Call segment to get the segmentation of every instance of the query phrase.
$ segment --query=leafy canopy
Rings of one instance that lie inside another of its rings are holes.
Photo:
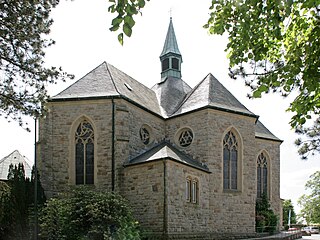
[[[285,96],[296,90],[298,95],[288,109],[295,113],[290,122],[293,128],[302,125],[314,114],[318,115],[320,111],[320,37],[320,0],[277,1],[273,0],[262,1],[256,0],[212,0],[210,17],[205,27],[213,34],[229,33],[227,50],[230,61],[230,75],[235,78],[239,76],[245,78],[246,84],[252,88],[252,97],[261,97],[262,93],[267,93],[271,91],[278,92]]]
[[[306,189],[310,191],[310,194],[305,194],[300,197],[298,201],[298,203],[302,208],[300,212],[301,217],[302,217],[306,220],[308,224],[313,223],[315,223],[320,224],[320,171],[318,171],[313,174],[310,177],[305,186]]]
[[[45,49],[54,43],[54,40],[45,39],[45,37],[50,31],[50,27],[53,21],[49,17],[50,11],[60,2],[57,0],[35,0],[31,1],[19,0],[8,0],[4,1],[0,1],[0,73],[0,116],[18,121],[21,126],[23,125],[22,115],[37,116],[43,111],[43,104],[49,96],[45,88],[48,83],[55,83],[59,79],[64,80],[72,76],[62,71],[62,68],[50,67],[46,67],[44,61],[45,53]]]

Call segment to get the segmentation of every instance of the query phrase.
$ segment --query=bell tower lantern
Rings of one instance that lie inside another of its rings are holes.
[[[180,52],[178,46],[173,26],[172,21],[172,17],[170,17],[170,21],[165,41],[164,46],[162,52],[160,56],[161,66],[161,77],[162,79],[168,77],[182,78],[181,77],[181,69],[182,57]]]

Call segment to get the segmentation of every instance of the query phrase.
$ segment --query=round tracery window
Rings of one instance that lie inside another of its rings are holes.
[[[192,145],[191,144],[193,140],[193,133],[191,129],[189,128],[184,128],[179,131],[178,131],[176,140],[178,144],[182,147],[186,147],[190,145]]]
[[[143,125],[140,129],[140,131],[139,132],[141,141],[146,145],[150,143],[151,141],[151,136],[152,132],[151,131],[151,127],[150,127],[147,125]]]

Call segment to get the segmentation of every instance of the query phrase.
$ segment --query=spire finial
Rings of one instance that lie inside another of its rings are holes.
[[[172,19],[172,8],[171,6],[169,11],[170,19],[171,21]]]

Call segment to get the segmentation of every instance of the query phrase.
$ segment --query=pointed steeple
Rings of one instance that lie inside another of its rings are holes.
[[[161,78],[170,77],[182,78],[181,77],[181,69],[182,57],[180,52],[178,46],[173,26],[172,21],[172,17],[170,17],[170,21],[165,41],[164,46],[162,52],[160,56],[161,66]]]

